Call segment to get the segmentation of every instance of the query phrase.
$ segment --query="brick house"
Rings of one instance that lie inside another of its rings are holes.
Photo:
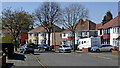
[[[48,44],[48,34],[45,28],[44,30],[44,27],[40,26],[39,26],[37,28],[33,29],[28,32],[28,42],[32,42],[36,44],[36,45],[39,44],[37,45],[42,44]],[[54,26],[53,30],[50,35],[50,45],[60,45],[61,44],[61,40],[59,39],[61,39],[61,35],[60,34],[62,31],[62,29],[57,26],[53,24],[53,28]]]
[[[78,24],[76,28],[75,35],[75,44],[78,44],[78,39],[84,38],[88,38],[94,36],[92,37],[97,37],[97,35],[96,24],[93,22],[89,20],[82,21],[84,20],[80,19],[80,22],[79,20]],[[62,32],[62,44],[72,45],[73,43],[72,33],[69,31],[69,28],[65,30]]]
[[[19,41],[21,45],[26,44],[27,44],[28,37],[28,33],[21,33],[19,36],[20,41],[19,39]]]
[[[118,46],[118,43],[116,39],[120,36],[120,23],[118,17],[119,19],[120,14],[119,12],[119,16],[116,17],[108,22],[102,26],[98,28],[98,37],[101,37],[101,44],[109,44],[114,46]]]

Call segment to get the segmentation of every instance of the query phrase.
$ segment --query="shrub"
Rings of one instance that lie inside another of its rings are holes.
[[[34,43],[30,42],[26,45],[36,45]]]

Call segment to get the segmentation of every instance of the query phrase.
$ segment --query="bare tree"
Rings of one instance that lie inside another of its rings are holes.
[[[62,14],[63,16],[61,19],[62,23],[64,27],[69,29],[72,33],[73,38],[74,52],[75,50],[75,34],[76,28],[78,24],[78,22],[81,18],[82,19],[88,18],[88,9],[86,9],[83,5],[77,4],[72,4],[70,5],[64,9],[63,10]]]
[[[59,19],[59,17],[61,13],[60,12],[60,8],[58,4],[54,2],[44,2],[41,6],[36,9],[35,14],[36,17],[40,23],[41,26],[45,29],[46,29],[46,30],[48,34],[48,45],[50,45],[50,35],[53,28],[53,26],[52,25],[56,23]]]
[[[9,31],[13,38],[15,43],[14,42],[15,46],[15,50],[17,51],[17,47],[18,37],[20,33],[21,33],[23,29],[25,30],[29,30],[29,28],[32,24],[33,26],[34,19],[32,15],[25,11],[21,9],[17,9],[13,10],[10,8],[6,8],[8,9],[4,9],[2,13],[2,24],[4,28],[8,29],[8,31]]]

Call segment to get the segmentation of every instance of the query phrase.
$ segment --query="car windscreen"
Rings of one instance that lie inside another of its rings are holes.
[[[99,48],[103,46],[101,45],[97,47],[99,47]]]
[[[43,46],[47,46],[49,45],[45,45]]]
[[[40,45],[37,47],[42,47],[44,45]]]
[[[33,46],[32,46],[28,46],[26,47],[33,48]]]
[[[63,47],[68,47],[70,46],[63,45]]]

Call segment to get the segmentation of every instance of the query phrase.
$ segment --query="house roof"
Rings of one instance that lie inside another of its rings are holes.
[[[81,18],[79,22],[78,23],[78,24],[76,28],[76,32],[79,31],[85,31],[90,30],[94,30],[96,29],[91,27],[96,27],[96,23],[95,25],[95,23],[89,20],[83,21]],[[69,32],[70,30],[69,31],[70,28],[67,29],[62,32]],[[94,24],[95,26],[91,25],[92,24]]]
[[[98,30],[98,28],[102,26],[102,23],[98,23],[100,24],[96,24],[96,30]]]
[[[31,33],[38,32],[36,33],[41,32],[47,32],[42,26],[38,26],[38,27],[29,31],[28,33]]]
[[[40,26],[38,26],[38,27],[29,31],[28,33],[31,33],[38,32],[36,33],[41,32],[47,32],[47,31],[44,27]],[[55,32],[61,32],[62,30],[62,29],[54,24],[53,23],[53,27],[55,27]]]
[[[118,19],[113,25],[112,27],[120,27],[120,19]]]
[[[118,26],[117,21],[119,24],[118,20],[118,16],[108,22],[102,26],[97,29],[104,29],[109,28],[114,26]]]
[[[80,31],[89,30],[89,21],[83,21],[81,24],[79,21],[77,28],[76,26],[76,31]]]

